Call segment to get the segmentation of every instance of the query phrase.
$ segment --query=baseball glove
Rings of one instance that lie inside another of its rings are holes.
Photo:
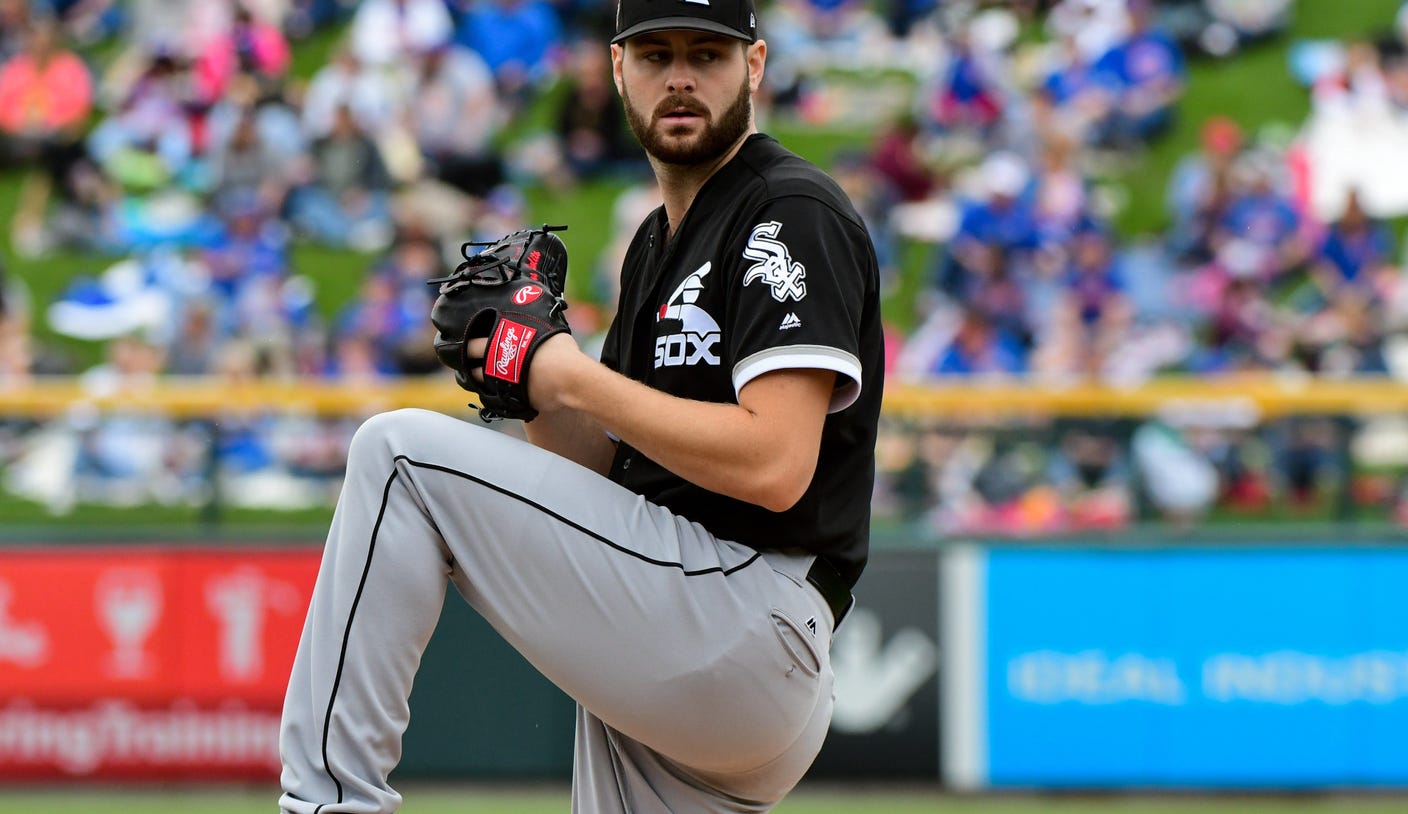
[[[430,317],[437,332],[433,344],[439,361],[454,371],[457,384],[480,397],[479,415],[485,421],[507,418],[531,421],[538,413],[529,402],[527,380],[531,356],[550,336],[571,330],[563,315],[567,305],[563,295],[568,262],[565,244],[553,233],[568,227],[544,225],[540,228],[520,230],[491,243],[467,242],[460,248],[465,259],[450,275],[427,282],[440,286]],[[481,337],[489,337],[485,358],[468,357],[467,342]],[[476,380],[472,373],[482,369],[482,380]],[[475,247],[484,247],[478,253],[470,254]]]

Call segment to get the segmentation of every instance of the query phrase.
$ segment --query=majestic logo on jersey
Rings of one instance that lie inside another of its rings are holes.
[[[696,304],[704,285],[704,279],[711,270],[711,262],[707,262],[686,277],[657,312],[657,322],[677,319],[680,323],[679,331],[656,337],[654,364],[656,368],[702,364],[719,365],[721,360],[714,350],[721,338],[721,331],[715,319]]]
[[[795,312],[789,312],[783,319],[779,326],[779,331],[802,327],[802,322]]]
[[[805,269],[803,265],[792,260],[787,244],[775,239],[782,226],[780,222],[770,221],[758,225],[754,228],[743,251],[743,257],[756,262],[745,273],[742,285],[746,286],[756,280],[761,280],[770,287],[773,298],[779,302],[784,302],[789,299],[800,301],[806,296]]]

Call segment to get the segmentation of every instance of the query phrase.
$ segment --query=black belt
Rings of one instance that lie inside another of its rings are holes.
[[[854,597],[848,584],[837,569],[821,557],[816,557],[806,576],[806,580],[816,588],[828,605],[833,615],[833,631],[838,627],[854,603]]]

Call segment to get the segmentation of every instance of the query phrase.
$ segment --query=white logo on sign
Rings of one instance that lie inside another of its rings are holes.
[[[721,339],[721,331],[715,319],[696,304],[704,285],[703,281],[711,269],[711,262],[706,262],[698,269],[686,277],[657,312],[657,321],[678,320],[682,324],[679,332],[657,337],[654,362],[656,368],[699,364],[720,365],[720,359],[713,349]]]
[[[103,573],[96,586],[94,598],[99,620],[113,645],[107,660],[107,673],[110,677],[127,679],[140,678],[151,674],[154,670],[152,660],[145,650],[147,641],[156,626],[163,604],[162,588],[157,575],[149,569],[115,569]]]
[[[20,667],[33,668],[47,660],[49,652],[49,638],[45,629],[37,622],[21,622],[10,617],[9,608],[12,597],[12,590],[6,582],[0,582],[0,661],[9,661]]]
[[[1333,656],[1286,650],[1257,654],[1224,652],[1211,654],[1202,666],[1202,690],[1208,700],[1220,703],[1251,703],[1290,706],[1317,703],[1339,706],[1354,703],[1381,705],[1399,703],[1408,696],[1408,653],[1384,649]]]
[[[856,606],[849,614],[845,623],[837,632],[831,652],[835,683],[835,706],[832,725],[839,732],[858,734],[878,731],[900,714],[909,700],[938,669],[937,646],[924,632],[916,628],[903,628],[885,644],[880,617],[873,611]]]
[[[1186,703],[1188,694],[1173,659],[1136,653],[1109,654],[1098,649],[1072,653],[1043,650],[1019,654],[1006,665],[1008,690],[1014,698],[1025,702],[1048,705],[1070,702],[1092,705],[1112,704],[1137,701],[1176,706]]]
[[[743,257],[756,262],[745,273],[743,285],[747,286],[755,280],[761,280],[770,287],[773,298],[781,303],[789,299],[800,301],[806,296],[805,269],[803,265],[792,260],[787,244],[775,239],[781,228],[780,222],[770,221],[758,225],[754,228],[743,251]]]
[[[779,330],[785,330],[802,327],[802,323],[799,317],[793,312],[789,312],[780,323]]]
[[[212,579],[206,584],[205,595],[207,606],[217,619],[220,627],[219,642],[219,669],[222,677],[235,682],[254,681],[262,676],[264,668],[263,657],[264,653],[263,640],[267,610],[273,610],[285,614],[299,610],[300,594],[290,583],[265,578],[256,568],[244,567]]]

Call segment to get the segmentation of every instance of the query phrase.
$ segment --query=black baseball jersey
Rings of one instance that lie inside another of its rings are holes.
[[[624,258],[620,302],[602,351],[602,362],[625,375],[680,398],[736,404],[738,391],[753,378],[778,369],[819,368],[836,372],[837,378],[813,482],[798,503],[781,514],[706,490],[679,477],[624,443],[619,445],[610,473],[613,480],[711,531],[714,535],[764,549],[800,548],[826,557],[854,584],[867,559],[876,433],[883,383],[883,343],[875,253],[868,232],[843,191],[829,176],[764,134],[756,134],[702,186],[674,236],[666,242],[667,222],[663,206],[645,219]]]

